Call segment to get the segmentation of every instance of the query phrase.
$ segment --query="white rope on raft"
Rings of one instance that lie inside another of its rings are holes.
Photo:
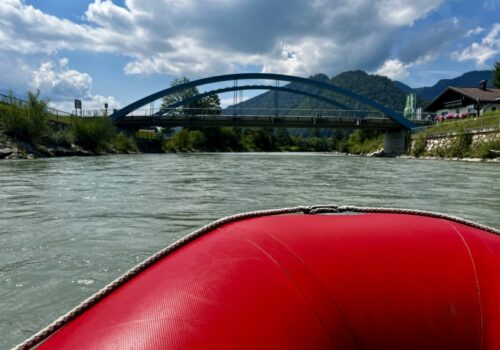
[[[226,217],[213,222],[191,233],[160,251],[154,255],[130,270],[120,277],[87,299],[75,308],[55,321],[51,324],[14,348],[12,350],[26,350],[31,349],[45,340],[68,323],[73,320],[96,304],[118,288],[160,260],[194,240],[226,224],[246,219],[260,217],[277,215],[296,214],[316,215],[319,214],[337,214],[349,212],[356,213],[376,213],[399,214],[416,215],[435,218],[444,219],[492,233],[500,236],[500,230],[457,217],[445,214],[419,210],[391,208],[364,207],[348,206],[325,205],[320,205],[316,206],[305,206],[249,212]]]

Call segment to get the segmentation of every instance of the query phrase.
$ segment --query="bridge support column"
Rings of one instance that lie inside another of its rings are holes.
[[[389,131],[385,133],[384,138],[384,149],[383,154],[390,156],[399,156],[405,153],[406,147],[406,138],[407,132],[404,130],[400,131]]]

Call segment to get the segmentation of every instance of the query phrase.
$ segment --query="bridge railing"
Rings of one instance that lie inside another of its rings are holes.
[[[127,117],[138,117],[145,118],[149,117],[156,118],[166,118],[204,116],[215,116],[220,115],[225,117],[230,116],[236,117],[241,116],[271,116],[284,118],[300,116],[309,117],[333,117],[356,118],[386,118],[382,112],[370,110],[350,110],[328,109],[285,109],[263,108],[227,108],[223,109],[211,108],[188,108],[158,109],[148,108],[134,111],[128,114]]]
[[[359,125],[365,124],[365,122],[377,122],[387,124],[391,124],[395,123],[389,118],[383,117],[360,117],[356,118],[343,116],[291,116],[282,117],[258,115],[239,115],[235,116],[223,115],[201,115],[187,116],[172,116],[165,118],[151,118],[150,122],[153,126],[156,122],[160,123],[165,122],[194,122],[201,123],[204,121],[226,121],[230,120],[236,122],[243,121],[247,122],[252,121],[257,121],[282,122],[286,123],[299,121],[306,122],[320,123],[323,122],[347,122]],[[139,121],[147,124],[149,117],[137,116],[131,116],[124,119],[130,122]]]
[[[15,97],[10,95],[0,94],[0,103],[1,103],[9,105],[16,104],[21,106],[26,107],[30,104],[27,100],[21,99]],[[56,116],[70,116],[73,114],[68,112],[67,112],[57,109],[50,107],[45,107],[46,111]]]
[[[85,118],[90,118],[107,117],[111,115],[112,111],[104,109],[97,109],[93,110],[79,110],[73,111],[73,116]]]

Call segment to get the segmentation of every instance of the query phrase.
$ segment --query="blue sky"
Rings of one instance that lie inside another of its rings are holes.
[[[167,87],[174,78],[184,76],[192,79],[229,73],[246,72],[269,72],[308,76],[321,72],[332,76],[347,70],[360,69],[402,81],[413,87],[432,85],[440,79],[454,77],[471,70],[491,68],[495,61],[500,60],[500,0],[183,0],[70,0],[1,0],[0,5],[0,36],[3,44],[0,48],[0,88],[23,92],[37,89],[57,107],[70,110],[74,98],[83,99],[85,108],[99,108],[106,101],[113,107],[120,107],[146,95]],[[232,95],[222,97],[232,100]]]

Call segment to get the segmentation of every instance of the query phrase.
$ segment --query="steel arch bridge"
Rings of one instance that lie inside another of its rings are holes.
[[[277,119],[277,115],[265,117],[261,116],[253,116],[245,121],[244,115],[237,119],[226,117],[199,118],[195,121],[192,117],[178,118],[172,118],[168,116],[169,112],[176,108],[188,105],[197,100],[208,96],[222,93],[249,90],[260,90],[281,91],[306,96],[328,104],[336,108],[339,116],[344,116],[351,112],[355,112],[354,109],[329,97],[322,96],[320,92],[329,92],[343,95],[370,107],[383,116],[386,122],[378,122],[371,126],[365,123],[363,127],[390,130],[407,130],[413,128],[414,124],[400,113],[394,111],[376,101],[330,83],[322,82],[317,80],[286,75],[267,73],[243,73],[217,76],[191,81],[162,90],[145,97],[115,112],[110,116],[117,125],[126,127],[154,125],[159,126],[189,126],[193,125],[202,126],[222,126],[226,125],[241,126],[262,126],[273,125],[287,127],[351,127],[362,126],[356,113],[350,113],[350,119],[339,117],[335,120],[327,120],[319,115],[302,119],[284,117]],[[234,86],[207,91],[177,102],[165,108],[150,114],[142,113],[136,114],[140,109],[166,96],[177,93],[190,88],[196,88],[200,86],[226,82],[234,82]],[[240,80],[264,80],[275,81],[277,85],[238,85]],[[296,88],[292,85],[284,86],[279,86],[279,82],[296,83],[316,89],[317,93]]]

